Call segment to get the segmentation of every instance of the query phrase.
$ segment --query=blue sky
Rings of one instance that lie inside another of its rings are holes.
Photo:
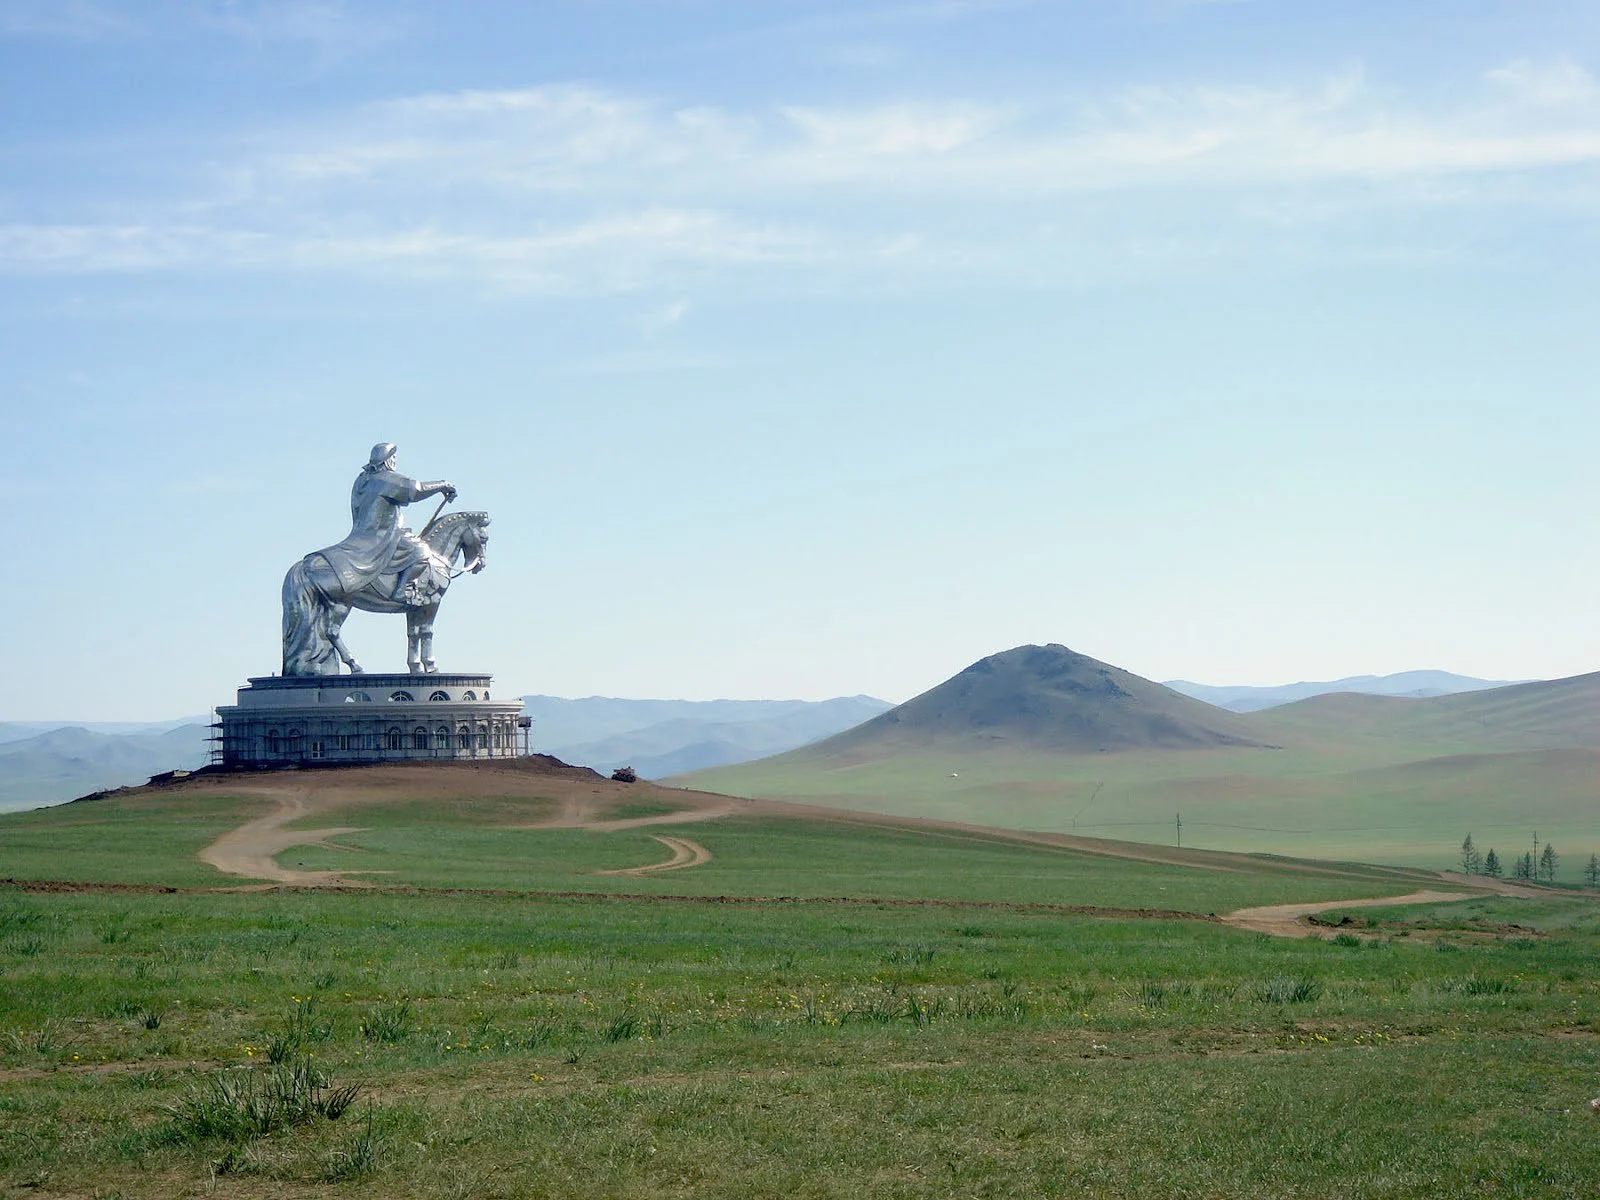
[[[454,587],[438,621],[441,665],[494,670],[503,691],[706,698],[916,694],[979,656],[1026,641],[1059,641],[1151,677],[1252,684],[1435,667],[1502,679],[1576,674],[1600,666],[1595,552],[1600,196],[1600,9],[1580,3],[1311,0],[853,3],[281,3],[210,0],[0,0],[0,460],[17,548],[4,719],[155,719],[203,710],[278,663],[278,584],[291,562],[345,533],[349,484],[375,440],[395,440],[408,473],[457,482],[463,504],[495,515],[489,570]],[[399,619],[355,616],[348,638],[369,667],[398,669],[404,656]]]

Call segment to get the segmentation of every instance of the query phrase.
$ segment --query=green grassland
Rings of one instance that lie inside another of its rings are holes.
[[[391,1196],[1119,1196],[1573,1196],[1600,1178],[1600,1139],[1584,1105],[1600,1088],[1600,919],[1582,899],[1492,903],[1474,916],[1443,908],[1359,913],[1374,942],[1271,939],[1201,922],[1112,920],[968,905],[751,904],[362,893],[43,895],[0,890],[0,1182],[18,1194],[139,1197],[364,1194]]]
[[[143,790],[128,795],[0,815],[0,879],[135,883],[179,887],[214,886],[231,881],[197,859],[198,852],[224,832],[265,811],[268,805],[236,796]]]
[[[978,900],[1012,903],[1171,909],[1205,914],[1262,904],[1397,894],[1429,885],[1430,879],[1414,872],[1193,853],[1169,864],[1012,841],[1000,834],[862,821],[850,814],[801,820],[753,813],[706,822],[611,831],[525,827],[551,814],[556,801],[542,796],[490,796],[441,802],[423,794],[399,795],[389,802],[329,807],[296,823],[305,828],[357,826],[323,845],[297,845],[276,857],[288,869],[341,871],[378,886],[701,896],[832,897],[902,900]],[[247,881],[224,875],[194,858],[206,841],[262,810],[261,800],[237,801],[223,791],[171,794],[154,790],[0,818],[0,879],[106,881],[192,887],[236,885]],[[668,854],[650,835],[656,831],[691,836],[711,852],[713,860],[693,870],[634,876],[598,873],[662,861]],[[606,817],[670,808],[674,790],[608,786],[615,799]]]
[[[211,781],[0,818],[0,878],[80,882],[0,884],[0,1195],[125,1197],[370,1195],[387,1197],[962,1196],[1571,1196],[1600,1179],[1600,1127],[1586,1103],[1600,1092],[1600,903],[1573,892],[1352,911],[1337,940],[1269,938],[1205,917],[1242,904],[1402,895],[1430,882],[1422,872],[1187,851],[1161,863],[1025,842],[997,832],[748,806],[724,819],[613,830],[532,828],[581,793],[597,818],[652,815],[690,798],[671,790],[552,777],[474,796],[450,773],[448,802],[419,783],[374,795],[354,786],[360,773],[306,773],[285,783],[303,797],[337,787],[300,825],[359,830],[279,854],[283,867],[372,871],[370,889],[250,889],[194,859],[208,841],[271,807]],[[692,838],[713,856],[694,868],[638,877],[596,874],[666,858],[653,833]]]
[[[1172,844],[1180,814],[1185,846],[1446,867],[1466,833],[1507,862],[1529,848],[1534,831],[1559,847],[1563,877],[1573,881],[1591,853],[1600,852],[1600,746],[1600,720],[1538,726],[1539,706],[1485,713],[1465,704],[1445,708],[1441,701],[1338,695],[1252,715],[1252,729],[1272,746],[1129,750],[1100,754],[1062,753],[1009,743],[909,748],[875,757],[831,755],[825,743],[771,759],[698,773],[681,781],[711,791],[1009,827]]]

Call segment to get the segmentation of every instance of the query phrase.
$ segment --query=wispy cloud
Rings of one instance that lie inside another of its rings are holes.
[[[1352,67],[1294,86],[1124,86],[1090,94],[728,109],[578,85],[419,94],[348,111],[311,130],[277,133],[218,169],[214,188],[112,225],[86,222],[0,227],[0,270],[40,272],[235,269],[395,272],[562,292],[681,288],[698,274],[767,269],[848,272],[1036,273],[1095,250],[1112,229],[1128,260],[1225,258],[1251,242],[1237,231],[1252,224],[1286,231],[1336,223],[1353,205],[1466,205],[1492,190],[1495,204],[1537,204],[1555,169],[1600,164],[1600,87],[1574,62],[1517,60],[1485,70],[1480,88],[1446,108],[1415,103]],[[1062,204],[1076,208],[1077,240],[1047,233],[1066,216]],[[1209,213],[1216,227],[1203,230],[1193,213]]]
[[[0,225],[0,270],[30,273],[127,272],[241,268],[329,272],[379,268],[426,277],[468,277],[562,293],[626,291],[653,284],[675,267],[734,266],[802,261],[818,253],[813,239],[803,231],[739,226],[714,213],[655,210],[632,215],[591,220],[522,234],[498,235],[420,227],[374,233],[304,234],[185,225],[87,226]]]
[[[91,40],[127,33],[135,27],[130,20],[107,5],[86,0],[0,0],[0,36],[62,38],[77,40]]]
[[[400,18],[380,17],[325,0],[230,0],[226,4],[204,8],[198,16],[201,23],[212,30],[259,44],[286,42],[309,46],[320,61],[331,62],[371,51],[400,39],[408,31],[407,23]]]
[[[1565,56],[1542,62],[1518,59],[1487,72],[1486,78],[1517,103],[1542,107],[1577,105],[1592,105],[1600,96],[1600,88],[1592,74]]]

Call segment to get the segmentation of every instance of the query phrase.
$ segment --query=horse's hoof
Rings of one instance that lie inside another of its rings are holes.
[[[352,675],[357,675],[366,673],[364,668],[358,663],[352,662],[350,665],[350,671]]]
[[[437,666],[435,662],[429,659],[424,665],[424,669],[425,673],[437,673]]]

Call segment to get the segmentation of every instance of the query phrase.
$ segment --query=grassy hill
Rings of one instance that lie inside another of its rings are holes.
[[[1557,845],[1569,880],[1600,846],[1600,674],[1425,699],[1334,693],[1247,715],[1224,712],[1059,647],[1026,647],[989,658],[906,705],[832,739],[772,759],[686,776],[682,781],[713,791],[1004,826],[1174,843],[1194,846],[1444,866],[1467,833],[1508,860],[1530,846],[1534,832]]]

